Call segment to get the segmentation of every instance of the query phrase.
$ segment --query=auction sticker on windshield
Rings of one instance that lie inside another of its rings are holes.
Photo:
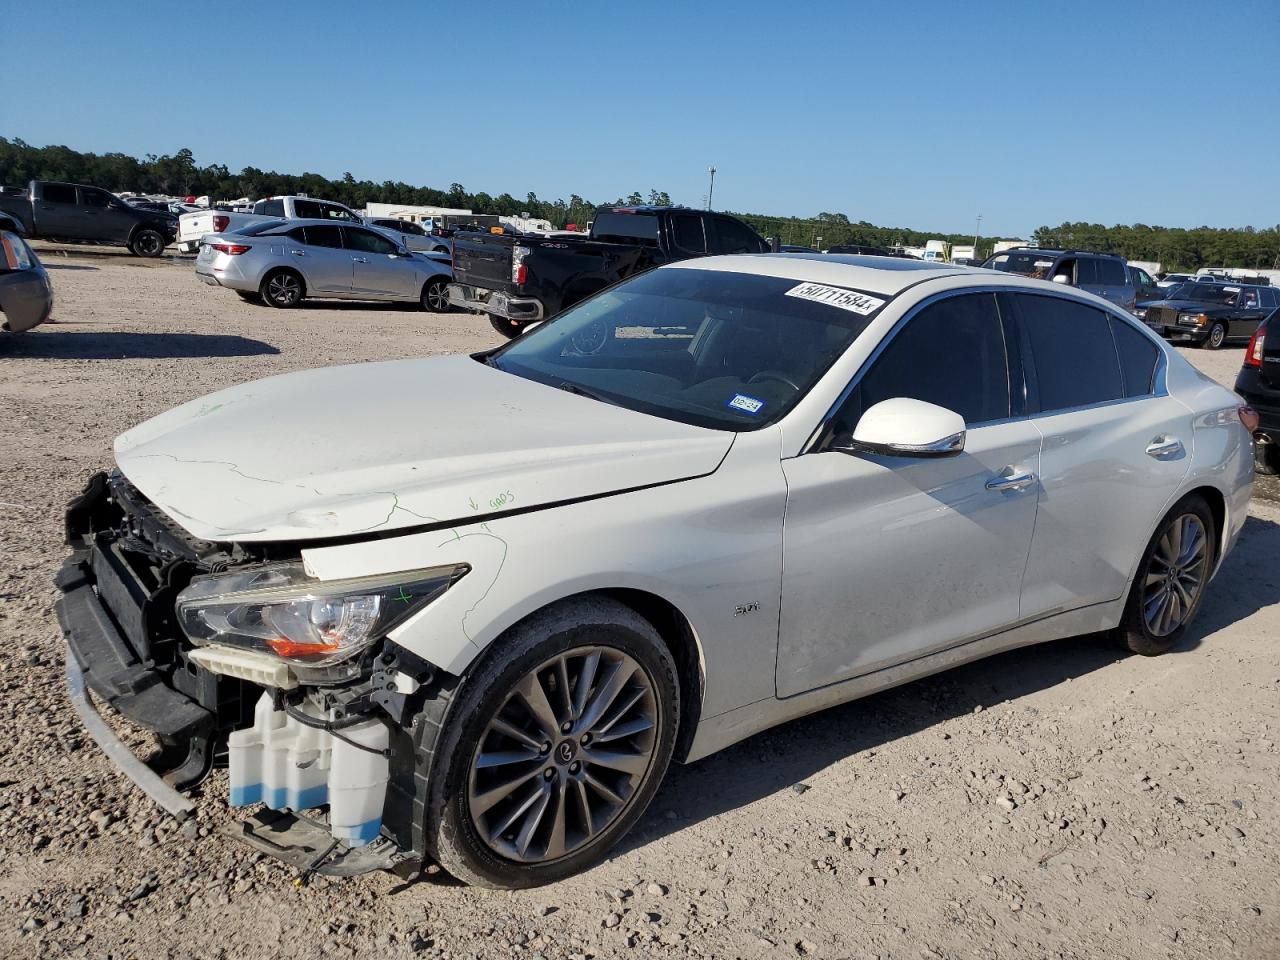
[[[804,282],[787,291],[785,295],[822,303],[865,316],[870,314],[884,305],[885,300],[847,289],[808,282]]]
[[[727,402],[726,406],[733,409],[752,415],[758,414],[765,404],[763,400],[743,394],[738,393]]]

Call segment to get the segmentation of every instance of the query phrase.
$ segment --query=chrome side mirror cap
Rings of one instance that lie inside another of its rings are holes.
[[[918,399],[899,397],[876,403],[862,415],[851,438],[833,445],[832,449],[851,454],[871,453],[886,456],[913,458],[932,458],[956,456],[963,452],[966,438],[966,425],[962,417],[953,411]]]
[[[1069,285],[1071,281],[1069,275],[1064,273],[1058,273],[1053,276],[1052,281],[1053,283]]]

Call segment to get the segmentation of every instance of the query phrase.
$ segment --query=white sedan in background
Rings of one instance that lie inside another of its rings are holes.
[[[155,716],[155,700],[172,696],[165,730],[182,746],[181,712],[204,690],[193,756],[229,740],[231,801],[284,808],[326,805],[339,855],[372,841],[485,886],[526,887],[571,875],[601,860],[644,812],[672,758],[696,760],[777,723],[1017,646],[1110,630],[1132,652],[1158,655],[1185,637],[1210,582],[1243,527],[1254,474],[1251,435],[1257,416],[1113,303],[1073,289],[994,272],[888,258],[786,255],[703,257],[650,271],[596,295],[503,347],[476,355],[323,368],[237,386],[181,406],[123,434],[115,444],[118,473],[98,476],[70,508],[68,533],[79,548],[59,579],[74,691],[81,672],[133,716]],[[100,656],[110,623],[129,624],[152,657],[128,669],[161,672],[117,687],[126,655]],[[123,765],[162,803],[182,803],[147,770]],[[145,689],[151,714],[134,707],[132,690]]]

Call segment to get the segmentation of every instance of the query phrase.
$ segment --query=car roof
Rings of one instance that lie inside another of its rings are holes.
[[[659,269],[704,269],[746,273],[849,287],[873,293],[893,295],[922,280],[950,276],[971,276],[982,272],[1002,279],[1010,276],[1005,273],[919,260],[866,255],[783,253],[714,256],[692,259],[665,265]]]

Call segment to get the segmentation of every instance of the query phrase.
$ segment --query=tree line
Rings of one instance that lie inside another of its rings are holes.
[[[223,164],[197,165],[191,150],[184,148],[171,155],[148,154],[141,160],[122,153],[93,154],[58,145],[35,147],[19,139],[0,138],[0,183],[21,185],[32,179],[57,180],[97,185],[115,191],[173,195],[206,195],[220,200],[301,193],[337,201],[359,210],[372,201],[470,209],[476,212],[509,216],[525,214],[550,221],[556,227],[587,224],[600,204],[670,204],[666,191],[637,192],[596,203],[573,193],[569,199],[543,200],[530,191],[522,200],[510,194],[471,193],[456,181],[446,189],[411,185],[400,181],[356,180],[350,172],[337,181],[314,173],[285,174],[248,167],[235,174]],[[1160,262],[1166,270],[1219,266],[1280,269],[1280,225],[1263,229],[1171,228],[1141,224],[1106,227],[1098,224],[1066,223],[1056,227],[1041,226],[1032,236],[1038,245],[1117,252],[1131,259]],[[974,235],[878,226],[865,221],[852,222],[846,214],[826,212],[807,218],[737,213],[764,237],[779,237],[782,243],[828,247],[852,243],[884,247],[921,246],[929,239],[944,239],[953,244],[972,244]],[[989,252],[993,238],[982,238],[978,255]]]

